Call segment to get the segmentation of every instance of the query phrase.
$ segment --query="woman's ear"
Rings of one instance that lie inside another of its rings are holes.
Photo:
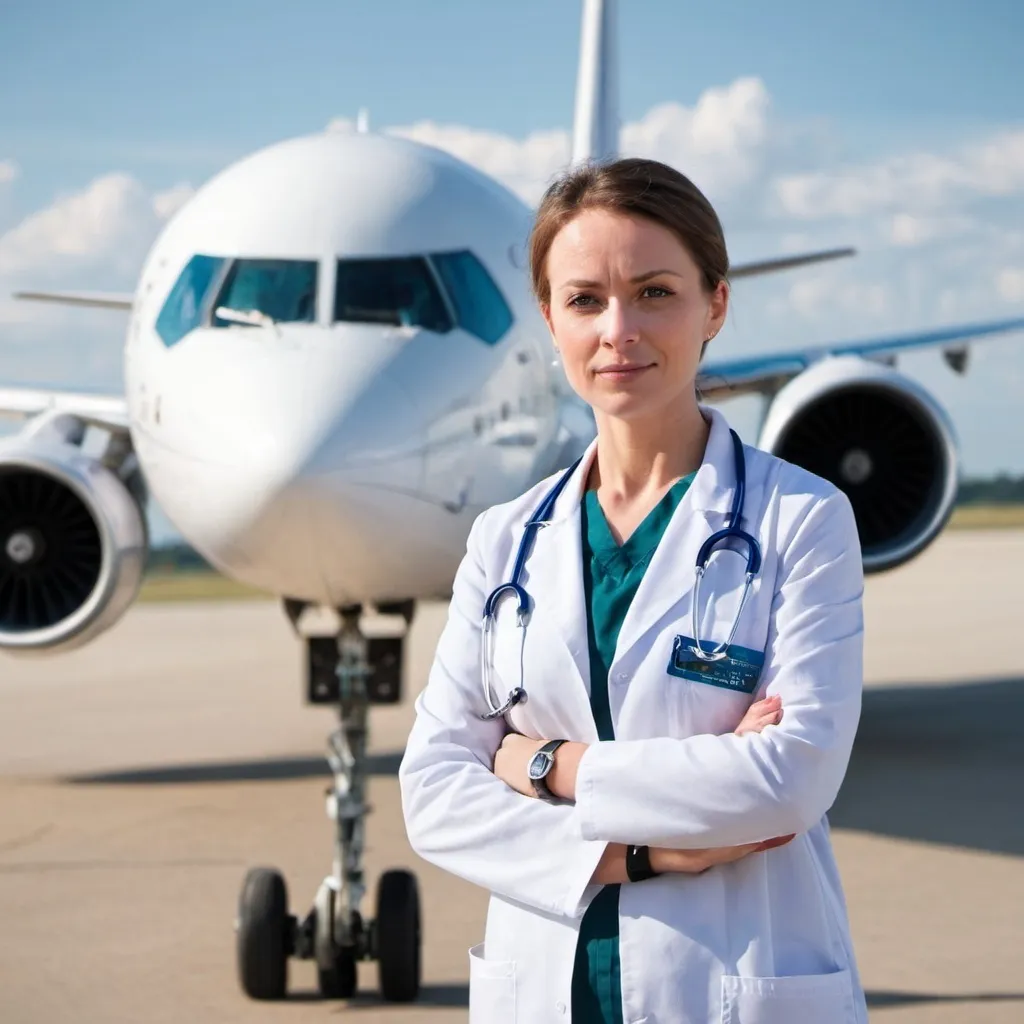
[[[711,296],[709,304],[707,323],[705,334],[705,343],[718,334],[724,325],[727,313],[730,295],[729,283],[723,279],[719,282]]]
[[[551,315],[551,308],[550,303],[542,303],[539,304],[540,311],[543,317],[554,342],[554,333]]]

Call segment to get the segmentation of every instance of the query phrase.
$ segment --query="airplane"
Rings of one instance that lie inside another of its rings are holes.
[[[375,919],[361,916],[368,707],[401,699],[403,635],[419,601],[447,597],[475,515],[510,498],[572,461],[595,436],[594,418],[568,387],[530,293],[524,258],[532,211],[498,182],[445,152],[368,130],[355,133],[327,132],[271,145],[216,174],[168,223],[146,259],[134,293],[25,292],[22,298],[126,311],[125,394],[107,396],[0,386],[0,412],[25,419],[21,431],[0,443],[0,650],[16,654],[63,652],[90,641],[119,621],[137,595],[149,547],[144,509],[151,494],[186,540],[222,573],[280,596],[287,616],[307,647],[306,699],[337,705],[340,721],[327,743],[334,781],[327,807],[334,824],[334,865],[302,918],[289,912],[285,879],[273,869],[253,868],[244,881],[236,925],[240,986],[253,999],[280,999],[286,994],[289,957],[315,959],[324,996],[352,995],[358,959],[378,959],[382,994],[389,1002],[413,1000],[420,983],[420,910],[412,873],[389,870],[379,880]],[[964,373],[971,341],[1024,328],[1020,318],[704,363],[697,383],[707,401],[756,392],[768,403],[757,444],[836,483],[854,504],[867,572],[883,571],[919,555],[945,526],[957,493],[958,447],[950,420],[930,393],[897,371],[897,355],[926,346],[940,350],[953,370]],[[618,151],[613,0],[584,0],[572,161],[612,158]],[[848,256],[843,248],[736,265],[731,280]],[[326,636],[309,632],[307,609],[334,609],[337,632]],[[373,635],[370,612],[399,622],[401,630]]]

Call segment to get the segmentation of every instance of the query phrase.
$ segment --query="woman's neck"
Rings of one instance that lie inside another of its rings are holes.
[[[697,470],[702,461],[710,429],[694,399],[673,410],[674,415],[662,413],[649,419],[627,421],[597,414],[598,436],[597,451],[590,477],[590,486],[599,490],[603,504],[629,504],[646,495],[661,494],[678,479]]]

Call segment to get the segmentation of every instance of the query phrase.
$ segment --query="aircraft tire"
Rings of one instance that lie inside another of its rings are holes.
[[[421,942],[420,905],[416,878],[412,873],[402,870],[392,870],[382,874],[378,887],[375,929],[381,993],[384,1000],[399,1003],[414,1001],[419,993],[421,966]]]
[[[249,997],[258,1000],[279,1000],[284,998],[287,988],[288,934],[289,924],[287,889],[283,877],[275,869],[253,868],[247,874],[240,894],[237,934],[237,959],[240,983],[243,990]]]
[[[355,958],[350,950],[337,950],[334,966],[328,969],[318,968],[318,985],[321,995],[326,999],[349,999],[355,994],[357,986],[357,971]]]

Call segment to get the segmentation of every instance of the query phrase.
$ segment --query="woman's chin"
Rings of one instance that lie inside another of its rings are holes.
[[[639,381],[634,384],[601,388],[599,393],[592,393],[586,397],[586,401],[592,406],[597,414],[625,421],[647,419],[653,416],[668,414],[671,409],[678,408],[682,400],[680,395],[675,393],[667,394],[663,388],[641,387]]]

